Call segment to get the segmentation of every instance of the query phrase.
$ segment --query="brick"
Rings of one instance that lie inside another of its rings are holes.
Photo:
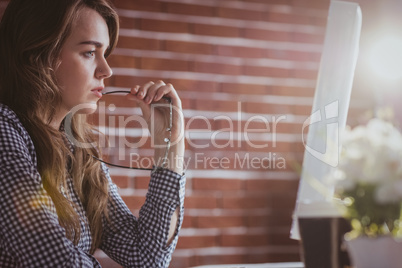
[[[268,105],[264,103],[246,102],[242,104],[242,111],[249,113],[264,114],[269,114],[284,115],[292,113],[293,107],[288,105],[278,104],[272,104],[272,103]]]
[[[239,94],[258,95],[267,94],[268,92],[268,87],[264,85],[246,84],[235,83],[231,83],[223,82],[225,83],[221,83],[221,92],[228,93]]]
[[[179,3],[169,2],[165,4],[165,9],[167,13],[181,14],[199,16],[213,16],[215,13],[215,8],[210,6],[191,4]]]
[[[276,153],[282,153],[289,152],[300,153],[304,152],[304,145],[300,142],[275,141],[266,141],[250,140],[247,144],[247,150],[250,152],[258,152],[265,153],[263,152],[269,153],[267,152]],[[278,160],[274,166],[274,168],[282,170],[282,166],[287,164],[280,160],[282,159],[278,159]],[[260,166],[262,170],[267,169],[265,164]],[[269,168],[269,170],[273,167]],[[254,165],[258,166],[257,164]]]
[[[213,235],[202,235],[204,236],[197,235],[193,235],[195,236],[181,236],[179,240],[177,245],[177,249],[193,249],[209,247],[214,247],[218,246],[217,240],[217,236]]]
[[[278,117],[276,117],[275,121],[272,122],[270,126],[271,126],[271,131],[275,133],[283,133],[300,134],[302,131],[302,124],[298,123],[296,123],[286,122],[286,118],[285,120],[282,120]]]
[[[197,194],[193,192],[192,194],[185,197],[185,207],[189,209],[211,209],[218,208],[218,197],[212,194],[203,192],[200,192]]]
[[[250,234],[225,234],[221,235],[220,239],[221,241],[221,246],[226,247],[263,247],[269,245],[270,243],[268,234],[264,233],[266,234],[254,234],[256,235]]]
[[[295,69],[291,71],[290,77],[306,79],[316,80],[318,76],[318,70],[302,69]]]
[[[245,66],[244,73],[245,75],[258,76],[273,77],[288,78],[290,75],[290,71],[289,69],[270,67],[250,66]]]
[[[242,216],[199,216],[194,220],[196,220],[196,224],[197,228],[220,228],[239,227],[244,226],[244,217]]]
[[[121,36],[119,37],[118,46],[120,48],[140,49],[147,50],[159,50],[161,49],[161,45],[160,41],[156,39],[143,38],[135,37]]]
[[[137,0],[135,1],[118,0],[114,0],[114,5],[118,8],[125,9],[129,9],[139,11],[139,10],[144,11],[151,11],[156,12],[161,11],[162,7],[162,3],[158,1]]]
[[[145,58],[141,58],[140,60],[141,64],[141,69],[158,70],[162,70],[181,71],[189,71],[190,69],[190,62],[185,60],[169,59],[146,58]]]
[[[283,193],[291,191],[291,192],[295,192],[298,188],[299,181],[297,180],[276,180],[256,179],[250,179],[245,181],[245,187],[247,191],[259,192],[261,191],[268,194],[271,193]]]
[[[297,61],[310,61],[319,62],[321,54],[319,53],[287,50],[273,49],[267,49],[265,52],[264,56],[269,58],[276,59],[290,60]]]
[[[270,0],[269,3],[271,5],[275,5],[273,4],[278,5],[276,4],[285,5],[295,5],[291,2],[294,0]],[[266,0],[245,0],[245,2],[254,3],[261,3],[265,4],[267,3]]]
[[[197,140],[190,135],[186,137],[187,144],[186,142],[186,148],[190,151],[196,152],[198,154],[202,157],[204,155],[209,156],[212,150],[221,155],[217,158],[222,158],[222,150],[224,149],[225,152],[229,152],[233,153],[242,150],[246,150],[248,145],[243,141],[239,141],[235,140],[231,143],[227,141],[221,141],[214,143],[212,139],[202,140]],[[215,159],[205,159],[209,161],[205,161],[204,162],[202,158],[196,165],[198,166],[198,169],[215,167],[215,169],[219,169],[219,163],[216,163]],[[193,163],[192,161],[190,166],[193,167]],[[220,146],[224,146],[221,149]],[[219,147],[217,145],[219,142]]]
[[[306,97],[313,97],[315,92],[315,88],[298,87],[282,86],[268,86],[267,89],[267,94],[282,96],[287,96]]]
[[[185,22],[174,21],[170,21],[153,19],[142,19],[144,18],[140,19],[140,29],[147,31],[165,32],[178,33],[188,33],[189,31],[189,24]]]
[[[311,16],[301,15],[296,14],[292,12],[293,13],[281,13],[273,11],[268,11],[268,15],[265,18],[271,22],[287,23],[294,24],[305,24],[310,25],[313,20]]]
[[[218,122],[208,118],[201,115],[199,115],[196,117],[186,118],[185,121],[186,131],[189,130],[189,131],[196,130],[210,131],[217,130],[219,125],[219,123]]]
[[[166,51],[178,52],[182,53],[203,54],[211,55],[214,51],[214,46],[210,44],[202,43],[179,41],[166,40],[164,46]]]
[[[139,176],[141,177],[136,177],[132,180],[134,180],[134,189],[148,189],[149,184],[150,180],[150,176]]]
[[[178,87],[177,88],[175,83],[173,86],[175,87],[178,93],[182,103],[182,106],[183,110],[190,109],[191,109],[192,105],[192,99],[187,97],[183,97]]]
[[[194,34],[199,35],[215,36],[224,37],[240,37],[241,35],[241,29],[237,27],[227,26],[218,25],[202,24],[193,24],[192,26]]]
[[[189,267],[193,267],[195,264],[195,260],[194,256],[191,255],[185,256],[174,254],[181,251],[178,248],[173,254],[171,262],[169,267],[183,267],[181,268]],[[180,238],[179,241],[180,243]]]
[[[188,89],[183,85],[188,85],[184,82],[187,80],[182,80],[169,79],[168,77],[164,77],[163,70],[158,75],[158,71],[154,77],[138,76],[134,70],[132,75],[114,75],[113,86],[126,88],[129,89],[137,85],[143,85],[148,82],[151,81],[163,80],[166,83],[172,83],[177,91],[184,90]],[[121,96],[113,95],[108,96],[108,98],[114,96],[120,98],[122,103],[125,104],[134,102],[131,100],[126,100],[125,102]],[[128,107],[132,107],[131,103]],[[194,84],[198,84],[196,81]],[[208,84],[214,84],[213,83]]]
[[[197,221],[197,217],[192,216],[187,214],[187,211],[185,207],[184,214],[185,212],[183,220],[182,229],[187,228],[193,228],[197,227],[196,224],[197,224],[196,219]]]
[[[238,118],[230,118],[232,119],[221,117],[214,117],[214,121],[217,127],[213,129],[217,131],[228,132],[243,132],[244,128],[245,121],[238,121],[244,119],[240,116],[236,117]],[[242,135],[242,133],[238,134],[236,135]],[[235,134],[232,135],[235,137]]]
[[[292,3],[290,4],[296,7],[304,7],[318,9],[316,10],[317,14],[319,12],[322,14],[326,14],[324,13],[328,12],[329,6],[329,0],[323,0],[325,1],[319,0],[291,0]]]
[[[113,176],[112,178],[113,182],[118,186],[116,187],[123,188],[127,188],[131,187],[131,182],[132,178],[128,176]]]
[[[285,211],[283,210],[292,211],[295,207],[297,194],[297,190],[293,191],[288,190],[290,191],[284,192],[280,194],[272,194],[267,197],[272,200],[271,201],[270,207],[272,207],[272,212],[275,213],[278,211]]]
[[[274,41],[287,42],[291,41],[293,36],[291,32],[276,31],[260,29],[252,28],[246,28],[244,31],[244,37],[250,39],[263,40],[270,41]]]
[[[196,100],[195,102],[195,106],[194,108],[198,110],[217,111],[221,111],[230,112],[237,111],[238,106],[238,102],[236,101],[226,101],[220,100],[222,101],[215,100],[217,101],[200,100]]]
[[[235,46],[221,45],[217,45],[216,47],[216,51],[217,55],[224,56],[234,57],[247,58],[263,58],[267,55],[265,49],[259,48],[247,47]]]
[[[228,255],[224,253],[220,253],[219,255],[198,255],[195,257],[195,261],[197,266],[200,265],[214,264],[216,265],[220,264],[224,265],[233,264],[245,263],[247,258],[247,256],[246,255],[238,254],[232,254]]]
[[[304,115],[309,116],[311,113],[311,109],[313,108],[309,105],[293,105],[292,108],[292,112],[293,114]]]
[[[245,219],[246,223],[245,226],[250,227],[256,227],[275,228],[273,227],[288,228],[290,230],[292,222],[292,218],[293,210],[289,211],[279,211],[274,214],[260,215],[254,215],[246,216]]]
[[[124,75],[115,75],[114,78],[113,86],[119,87],[130,88],[134,87],[136,85],[141,85],[139,78],[134,76],[135,75],[130,76]],[[122,100],[123,103],[127,103],[128,101],[124,100],[124,101]],[[111,97],[113,96],[109,96],[107,97]],[[145,80],[144,81],[145,83]]]
[[[250,113],[265,114],[275,114],[279,117],[280,116],[284,116],[288,114],[301,115],[305,115],[309,116],[311,112],[311,106],[309,105],[293,105],[273,104],[269,104],[269,105],[262,103],[258,103],[248,102],[241,106],[243,107],[244,105],[243,111]]]
[[[314,34],[300,33],[294,32],[296,33],[292,33],[291,41],[298,42],[306,43],[323,44],[324,40],[324,33],[320,34]]]
[[[139,61],[136,57],[132,57],[120,55],[112,54],[107,59],[109,66],[113,68],[113,67],[126,68],[140,68]]]
[[[238,191],[243,189],[244,187],[244,182],[243,180],[233,179],[213,179],[197,178],[193,178],[192,181],[193,189],[196,190],[220,191]]]
[[[123,29],[139,29],[139,19],[135,18],[132,18],[120,16],[120,28]]]
[[[200,92],[214,92],[218,91],[219,85],[219,83],[215,81],[203,81],[186,79],[182,78],[184,79],[172,79],[170,80],[173,85],[174,85],[176,89],[179,89],[185,91],[190,91],[195,93]]]
[[[219,7],[217,11],[219,17],[226,18],[232,18],[244,20],[262,20],[265,15],[265,11],[257,11],[253,10],[239,9],[223,7]]]
[[[194,65],[194,71],[197,72],[208,73],[219,74],[240,75],[242,74],[242,71],[243,67],[239,65],[225,64],[220,63],[202,62],[195,62]]]
[[[130,209],[130,210],[139,209],[140,209],[145,202],[145,196],[122,196],[122,198],[123,200]]]
[[[269,196],[260,195],[256,195],[252,193],[245,195],[224,195],[222,198],[222,208],[225,209],[250,209],[265,208],[269,206],[271,201],[269,197]]]

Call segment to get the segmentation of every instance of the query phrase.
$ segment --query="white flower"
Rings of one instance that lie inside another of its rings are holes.
[[[379,185],[376,195],[377,202],[385,203],[398,199],[402,200],[402,182],[397,185],[393,182],[402,180],[402,135],[391,123],[378,119],[371,119],[366,126],[358,126],[353,129],[348,128],[341,134],[342,148],[339,161],[338,169],[338,175],[332,171],[331,175],[336,184],[335,188],[339,190],[351,190],[359,183],[365,183]]]

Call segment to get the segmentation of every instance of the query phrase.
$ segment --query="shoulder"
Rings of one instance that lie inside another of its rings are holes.
[[[18,117],[14,111],[7,106],[0,103],[0,152],[5,153],[13,153],[17,152],[27,154],[31,158],[36,158],[35,153],[34,146],[31,138]]]
[[[0,130],[1,131],[3,132],[8,130],[9,128],[13,128],[21,132],[26,132],[20,120],[14,111],[7,106],[1,103],[0,104],[0,124],[2,127]]]

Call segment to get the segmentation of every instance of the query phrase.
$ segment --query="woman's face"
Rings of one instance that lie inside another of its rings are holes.
[[[104,80],[112,75],[112,71],[108,65],[104,56],[109,44],[109,38],[108,27],[104,19],[95,11],[89,8],[84,8],[81,12],[79,18],[72,26],[71,35],[67,38],[65,43],[62,48],[58,66],[55,71],[57,80],[62,90],[62,102],[59,108],[59,116],[63,118],[70,111],[77,111],[80,113],[91,113],[95,111],[97,107],[97,102],[101,97],[101,91],[104,87]]]

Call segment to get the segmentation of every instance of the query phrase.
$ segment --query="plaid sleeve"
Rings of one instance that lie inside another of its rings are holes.
[[[0,267],[99,267],[99,263],[91,256],[75,246],[66,238],[65,231],[59,224],[54,204],[44,189],[40,176],[36,169],[36,161],[33,144],[28,134],[16,118],[12,120],[4,116],[4,110],[0,109],[0,228]]]
[[[132,214],[117,192],[117,186],[110,182],[110,195],[112,200],[109,207],[110,211],[110,217],[109,222],[104,221],[103,241],[101,247],[102,250],[113,259],[125,267],[168,267],[171,260],[171,256],[176,246],[178,238],[178,234],[183,220],[184,202],[185,177],[166,169],[159,169],[156,171],[152,172],[148,191],[145,203],[140,210],[138,219]],[[178,206],[180,210],[178,222],[173,242],[167,245],[170,222],[172,215]]]

